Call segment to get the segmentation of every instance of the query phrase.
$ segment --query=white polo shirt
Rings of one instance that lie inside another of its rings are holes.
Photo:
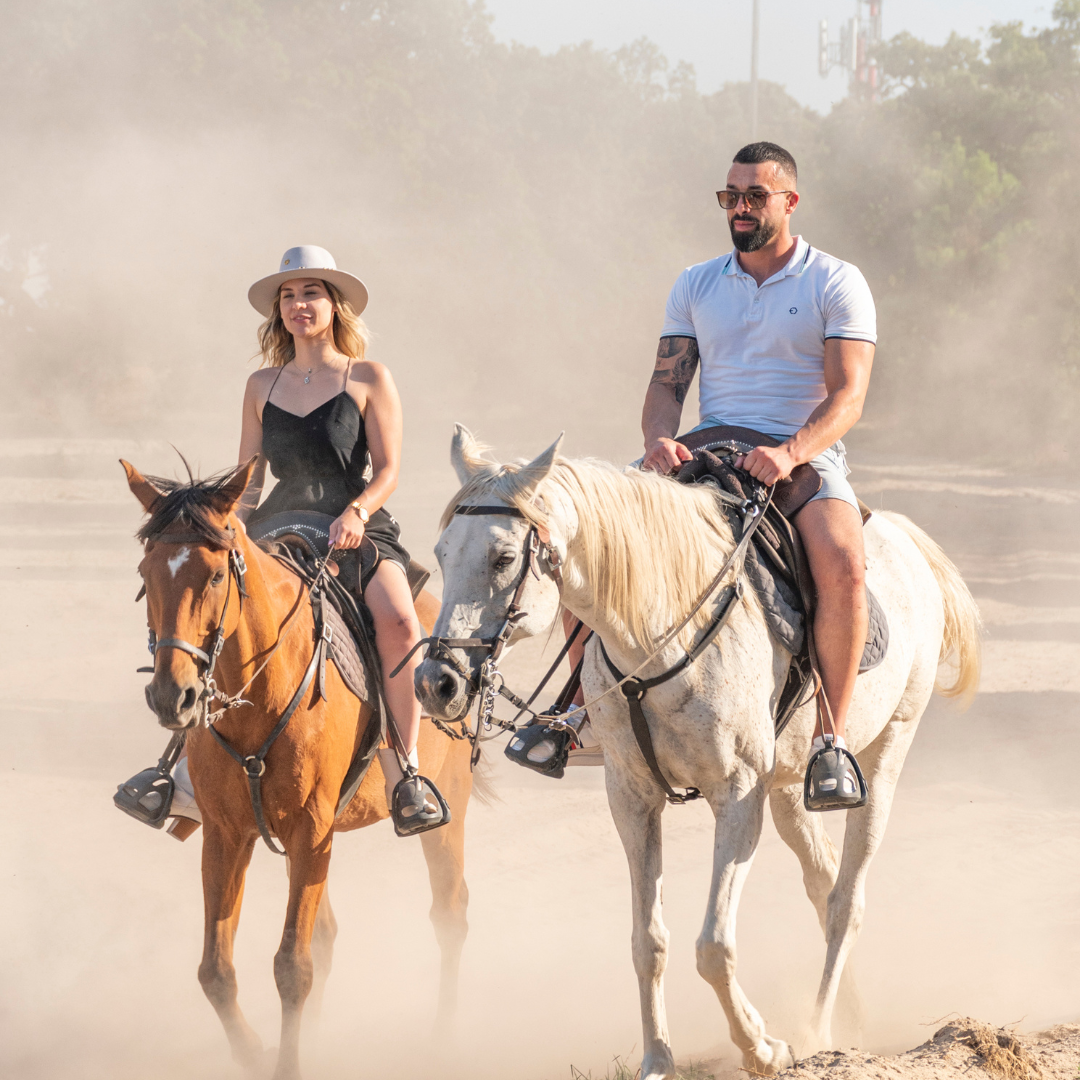
[[[843,338],[876,342],[876,310],[869,286],[857,267],[810,247],[800,236],[788,265],[760,286],[742,269],[734,252],[683,270],[669,296],[662,336],[696,337],[700,358],[700,415],[786,437],[799,429],[826,396],[824,377],[824,343],[827,338]]]

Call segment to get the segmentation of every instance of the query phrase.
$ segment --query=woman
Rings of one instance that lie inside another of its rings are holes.
[[[398,524],[382,506],[397,486],[402,436],[401,405],[394,382],[386,367],[365,358],[369,333],[360,317],[369,296],[362,280],[340,270],[327,250],[303,245],[286,251],[279,272],[260,279],[249,289],[249,301],[267,319],[258,331],[264,366],[249,377],[244,397],[239,459],[242,464],[257,456],[257,465],[237,515],[250,525],[282,511],[319,512],[333,517],[329,540],[340,549],[357,549],[366,535],[378,550],[378,560],[356,585],[373,618],[376,644],[385,674],[393,670],[422,636],[406,574],[410,559],[400,542]],[[412,687],[417,656],[392,679],[385,679],[385,695],[414,774],[421,710]],[[443,824],[443,811],[421,783],[399,779],[391,802],[398,834],[411,834]],[[198,819],[184,758],[173,773],[176,787],[171,813]],[[263,504],[259,505],[267,462],[279,482]],[[370,454],[371,476],[364,480]],[[382,753],[383,765],[394,758]]]

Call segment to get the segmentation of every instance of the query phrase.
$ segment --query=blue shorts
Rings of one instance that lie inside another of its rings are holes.
[[[846,463],[846,450],[842,441],[838,441],[809,462],[822,479],[822,486],[818,492],[810,501],[825,499],[837,499],[848,503],[859,513],[859,508],[856,496],[847,478],[850,472]],[[694,432],[717,426],[730,426],[726,420],[711,416],[690,430]],[[773,435],[781,442],[789,436]]]

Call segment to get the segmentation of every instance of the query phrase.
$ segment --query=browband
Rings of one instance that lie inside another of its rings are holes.
[[[453,510],[454,515],[472,516],[495,515],[505,515],[524,519],[525,515],[520,509],[508,505],[500,504],[498,505],[459,505]]]

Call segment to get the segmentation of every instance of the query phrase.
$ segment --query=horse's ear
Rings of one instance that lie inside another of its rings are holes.
[[[132,465],[124,459],[119,460],[126,473],[129,487],[147,513],[151,513],[155,505],[164,493],[157,488],[148,480]]]
[[[530,463],[522,467],[508,479],[515,495],[526,497],[532,495],[540,484],[550,473],[555,463],[565,432],[562,432],[556,440]]]
[[[475,478],[483,476],[494,476],[499,470],[499,466],[483,456],[489,449],[479,442],[466,427],[455,423],[451,446],[451,461],[460,482],[463,486]]]
[[[257,454],[235,470],[229,480],[223,485],[214,501],[218,510],[226,515],[234,510],[241,500],[254,472],[258,459]]]

